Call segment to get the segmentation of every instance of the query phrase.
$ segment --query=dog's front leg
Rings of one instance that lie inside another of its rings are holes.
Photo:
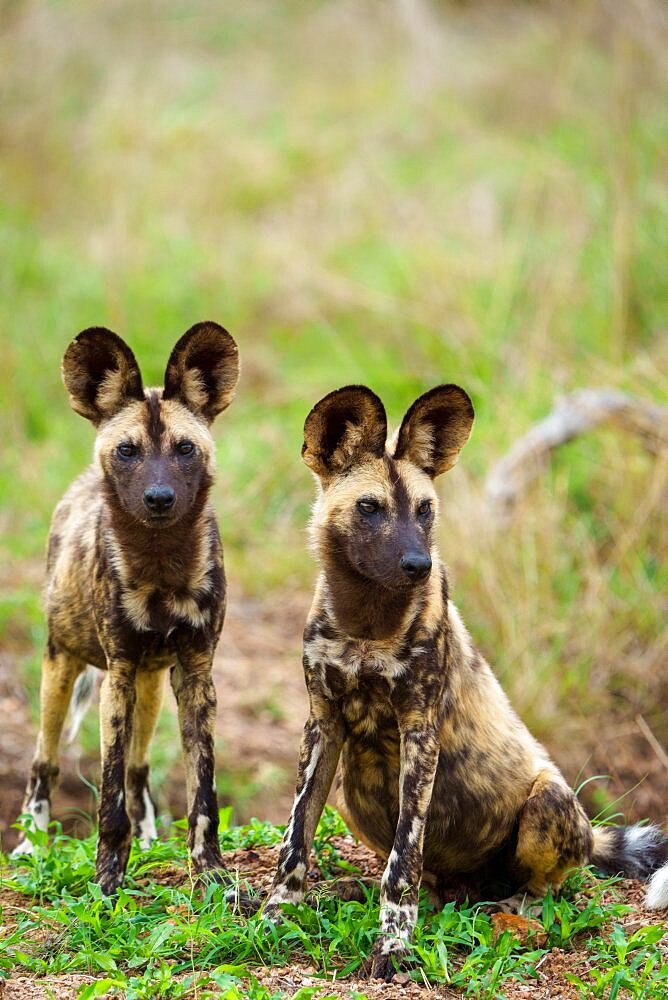
[[[403,728],[399,719],[401,741],[400,778],[400,803],[399,816],[393,844],[381,882],[380,931],[367,967],[369,976],[389,981],[396,972],[393,957],[400,960],[407,950],[417,920],[418,898],[422,874],[424,833],[427,812],[430,804],[439,753],[439,740],[436,728]]]
[[[214,757],[216,710],[216,693],[212,676],[212,658],[210,654],[181,649],[177,663],[171,674],[171,681],[177,702],[179,723],[186,770],[188,825],[187,842],[196,872],[225,871],[218,840],[218,808],[215,784],[215,761]]]
[[[264,908],[264,916],[274,920],[279,914],[279,904],[289,902],[297,905],[304,897],[310,849],[334,776],[343,743],[343,723],[338,707],[326,699],[312,696],[310,715],[305,725],[300,748],[297,786],[290,818],[283,840],[276,874],[270,896]]]
[[[135,666],[125,660],[111,660],[101,686],[100,699],[100,718],[102,761],[102,778],[98,813],[99,831],[95,880],[107,896],[112,893],[122,884],[131,845],[131,826],[126,807],[125,782],[126,758],[130,742],[135,699]]]

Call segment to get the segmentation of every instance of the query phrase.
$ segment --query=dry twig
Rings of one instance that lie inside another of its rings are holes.
[[[551,452],[561,445],[602,424],[609,424],[638,436],[649,453],[658,455],[668,450],[668,409],[649,402],[634,399],[617,390],[607,389],[584,389],[572,393],[560,400],[550,414],[531,428],[491,469],[486,479],[485,490],[488,502],[494,513],[502,517],[507,516],[532,482],[548,467]]]

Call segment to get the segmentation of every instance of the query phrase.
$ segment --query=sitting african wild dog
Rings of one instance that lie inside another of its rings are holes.
[[[194,325],[176,344],[167,363],[163,389],[145,389],[134,354],[117,335],[103,328],[86,329],[74,339],[64,355],[62,371],[73,409],[97,426],[94,464],[76,480],[55,510],[49,538],[45,600],[49,634],[42,669],[40,730],[23,808],[40,830],[48,829],[51,789],[58,772],[58,746],[66,713],[74,690],[73,719],[90,684],[86,664],[105,670],[100,699],[102,762],[96,880],[107,895],[123,881],[133,832],[145,847],[156,836],[154,807],[148,786],[148,753],[160,708],[167,668],[176,698],[186,770],[188,813],[188,844],[196,871],[221,869],[214,769],[215,692],[211,664],[224,619],[226,582],[217,523],[208,499],[215,468],[214,443],[207,425],[232,401],[239,371],[238,348],[229,333],[213,322]],[[24,838],[14,853],[30,853],[31,841]]]
[[[304,672],[311,706],[301,745],[297,790],[265,916],[276,920],[281,902],[298,903],[303,897],[311,843],[341,755],[337,805],[353,833],[387,862],[381,884],[380,930],[367,971],[373,976],[392,977],[394,961],[407,951],[415,922],[421,873],[440,899],[453,884],[473,898],[489,899],[495,885],[498,897],[523,888],[536,897],[559,887],[568,869],[591,862],[609,872],[646,876],[668,860],[668,837],[655,827],[593,828],[578,801],[549,757],[516,716],[487,663],[475,648],[449,595],[446,573],[435,545],[438,500],[432,480],[453,466],[470,433],[474,415],[470,397],[458,386],[446,384],[424,394],[409,408],[394,442],[386,449],[386,416],[381,400],[364,386],[350,386],[331,393],[317,404],[306,419],[303,458],[320,482],[311,525],[313,545],[322,567],[304,634]],[[668,867],[663,867],[653,878],[647,904],[658,908],[668,904]]]

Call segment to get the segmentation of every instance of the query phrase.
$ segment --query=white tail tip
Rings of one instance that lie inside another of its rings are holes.
[[[66,738],[67,744],[72,744],[77,736],[83,719],[91,705],[95,693],[96,671],[89,665],[79,676],[75,682],[70,711],[70,723]]]

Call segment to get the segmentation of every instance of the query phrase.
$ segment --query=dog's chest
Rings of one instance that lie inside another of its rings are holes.
[[[364,640],[342,639],[326,639],[319,637],[305,646],[305,653],[317,683],[321,685],[327,697],[340,700],[345,717],[349,706],[357,718],[364,704],[369,711],[374,706],[389,706],[396,684],[406,671],[407,663],[399,658],[392,646]]]
[[[103,601],[111,599],[112,603],[120,606],[127,622],[135,630],[142,633],[157,632],[166,636],[179,624],[202,629],[211,623],[213,608],[221,604],[224,597],[224,577],[221,563],[209,547],[193,540],[192,560],[176,559],[172,560],[164,553],[157,553],[153,561],[137,557],[130,558],[113,534],[108,533],[105,537],[103,569],[109,568],[114,581],[110,591],[104,594]]]
[[[194,627],[202,627],[208,623],[210,616],[210,608],[200,605],[201,594],[184,591],[167,590],[147,584],[134,587],[126,585],[121,594],[121,603],[132,626],[140,632],[158,632],[166,635],[178,624],[184,623]]]

